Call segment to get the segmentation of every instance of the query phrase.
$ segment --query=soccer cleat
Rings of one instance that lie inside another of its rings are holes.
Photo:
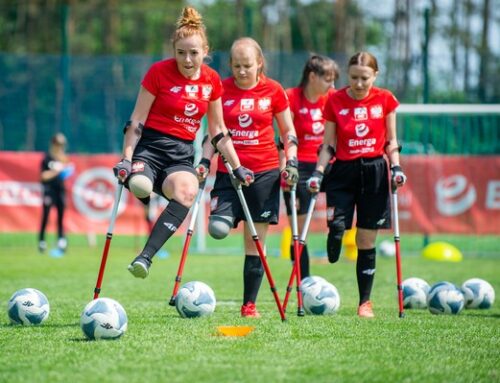
[[[63,237],[62,237],[58,239],[57,244],[58,249],[63,252],[67,249],[67,239]]]
[[[371,301],[367,301],[359,305],[357,313],[359,317],[368,318],[373,318],[374,316],[372,305]]]
[[[260,313],[257,311],[255,303],[254,303],[250,301],[245,304],[241,306],[241,315],[242,317],[253,318],[260,318]]]
[[[38,249],[40,253],[44,253],[47,249],[47,245],[46,241],[42,240],[43,241],[39,241],[38,245]]]
[[[129,272],[137,278],[141,278],[143,279],[147,277],[149,273],[149,269],[152,263],[150,259],[144,256],[140,255],[138,255],[128,267]]]

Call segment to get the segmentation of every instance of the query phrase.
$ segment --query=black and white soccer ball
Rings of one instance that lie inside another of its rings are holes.
[[[86,305],[81,315],[80,322],[81,329],[86,337],[91,340],[108,339],[116,339],[121,337],[127,330],[128,321],[126,313],[122,306],[117,301],[110,298],[97,298]]]
[[[495,299],[495,293],[494,289],[490,283],[482,279],[478,278],[472,278],[467,280],[462,284],[461,289],[464,295],[465,301],[465,308],[472,309],[486,309],[490,308],[493,304]]]
[[[183,285],[179,290],[175,299],[175,305],[178,312],[183,318],[191,318],[207,316],[211,315],[214,311],[216,306],[216,300],[215,295],[211,287],[204,283],[199,281],[192,281]]]
[[[424,280],[420,278],[413,277],[406,279],[402,282],[403,300],[404,308],[411,309],[423,309],[427,308],[427,296],[430,289],[430,285]]]
[[[332,284],[323,279],[324,280],[319,280],[309,283],[301,283],[301,287],[304,309],[307,314],[318,315],[328,315],[335,314],[338,310],[340,306],[340,296],[336,287]]]
[[[460,289],[452,284],[442,284],[438,286],[432,286],[427,298],[427,303],[429,310],[432,314],[447,314],[454,315],[458,314],[463,310],[465,302],[464,296]]]
[[[25,325],[40,325],[48,319],[50,311],[50,307],[47,297],[40,291],[33,288],[26,288],[17,291],[11,296],[8,302],[8,316],[11,323]]]

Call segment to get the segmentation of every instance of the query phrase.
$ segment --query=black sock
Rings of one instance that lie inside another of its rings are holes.
[[[309,276],[310,271],[309,270],[309,257],[307,245],[304,245],[303,248],[300,259],[301,276],[301,280],[302,279]]]
[[[376,252],[375,247],[371,249],[358,249],[358,254],[356,268],[357,279],[358,283],[359,297],[360,297],[359,304],[361,304],[369,300],[373,284],[375,272],[376,258]]]
[[[170,200],[165,210],[161,213],[152,230],[145,246],[141,254],[143,256],[151,259],[163,245],[175,232],[182,223],[189,212],[189,208],[186,207],[174,200]]]
[[[301,279],[305,278],[305,277],[309,276],[309,256],[308,252],[307,245],[303,245],[302,252],[300,257],[300,261]],[[291,244],[290,251],[291,257],[290,257],[292,261],[295,261],[294,247]]]
[[[255,303],[262,280],[264,272],[264,270],[259,256],[252,256],[246,255],[244,263],[244,288],[243,303],[245,304],[250,301]]]

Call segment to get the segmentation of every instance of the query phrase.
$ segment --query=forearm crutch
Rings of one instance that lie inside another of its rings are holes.
[[[186,236],[178,269],[175,279],[175,282],[172,294],[169,303],[170,306],[175,306],[175,301],[179,288],[187,255],[194,229],[198,213],[200,202],[203,196],[205,182],[200,183],[198,192],[194,203],[192,208],[190,222],[188,227]]]
[[[299,239],[298,250],[296,253],[294,246],[295,257],[297,252],[301,254],[306,241],[307,234],[314,210],[317,199],[318,194],[317,192],[312,194],[303,228]],[[300,262],[296,260],[292,269],[289,281],[287,286],[286,293],[283,304],[283,309],[286,310],[286,308],[291,290],[292,292],[293,281],[295,277],[300,278]],[[301,285],[297,284],[297,290],[299,291],[300,299],[302,299],[302,295],[300,293],[300,286]],[[303,308],[301,300],[299,309]],[[301,316],[300,311],[298,311],[298,315]],[[302,313],[303,316],[303,310]]]
[[[94,290],[94,299],[98,298],[101,290],[101,286],[106,264],[114,228],[115,222],[122,193],[123,189],[123,184],[119,183],[117,188],[116,193],[114,204],[107,233],[104,247],[99,271],[95,289]]]
[[[229,174],[233,181],[233,185],[237,193],[245,215],[247,224],[248,224],[249,228],[263,266],[272,292],[278,308],[282,322],[286,320],[285,314],[278,295],[273,278],[264,253],[263,248],[258,237],[257,232],[255,227],[242,190],[241,183],[236,178],[233,172],[231,165],[223,158],[224,162]]]
[[[397,188],[394,184],[391,186],[392,190],[392,197],[393,219],[394,234],[395,252],[396,263],[397,279],[398,300],[399,308],[399,317],[404,318],[403,294],[402,287],[402,266],[401,262],[400,241],[399,227],[398,204]]]

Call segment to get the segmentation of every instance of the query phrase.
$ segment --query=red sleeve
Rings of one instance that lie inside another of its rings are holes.
[[[152,94],[155,96],[157,96],[159,88],[159,78],[158,63],[154,63],[149,69],[145,75],[142,81],[141,85]]]
[[[399,106],[399,102],[394,95],[390,91],[386,91],[386,114],[388,114],[392,112]]]
[[[283,112],[288,106],[289,108],[289,101],[286,93],[282,86],[280,85],[276,82],[275,85],[275,90],[272,103],[273,107],[273,114],[277,114]]]
[[[217,72],[213,71],[212,74],[212,83],[213,89],[210,100],[214,101],[218,99],[222,96],[223,92],[223,87],[221,79]]]
[[[324,107],[324,109],[323,114],[326,121],[337,123],[336,118],[333,107],[334,102],[333,101],[333,97],[335,93],[330,93],[329,92],[327,101]]]

